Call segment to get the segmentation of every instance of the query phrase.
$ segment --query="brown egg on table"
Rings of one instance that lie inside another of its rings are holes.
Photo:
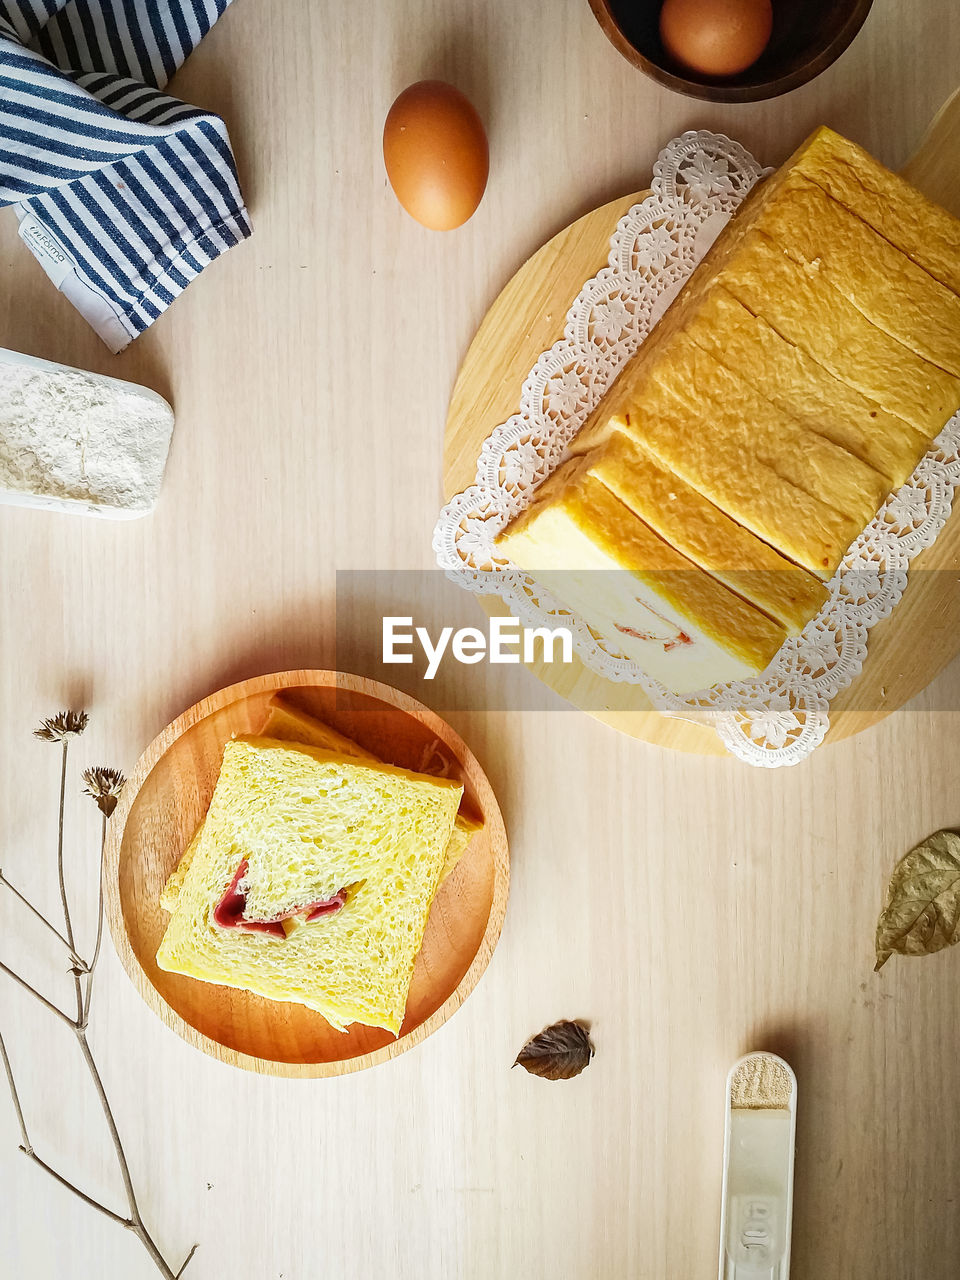
[[[686,69],[703,75],[721,77],[736,75],[756,62],[768,44],[772,28],[772,0],[664,0],[660,16],[660,35],[666,51]]]
[[[488,144],[482,121],[470,101],[456,87],[440,81],[421,81],[405,89],[392,105],[386,119],[383,134],[383,156],[388,179],[401,206],[418,222],[433,230],[452,230],[467,221],[477,208],[485,190],[489,166]]]

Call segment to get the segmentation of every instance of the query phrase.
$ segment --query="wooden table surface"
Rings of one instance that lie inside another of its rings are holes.
[[[904,712],[788,771],[771,772],[656,749],[548,701],[511,711],[497,689],[445,714],[471,745],[496,787],[511,838],[513,881],[505,932],[487,974],[462,1010],[429,1041],[392,1064],[338,1081],[284,1081],[243,1074],[190,1049],[145,1007],[107,945],[91,1029],[150,1226],[172,1258],[199,1239],[191,1277],[436,1280],[691,1280],[716,1274],[723,1077],[735,1057],[756,1046],[780,1050],[796,1067],[800,1088],[793,1273],[796,1280],[955,1280],[960,1270],[958,952],[872,971],[872,933],[888,871],[908,846],[938,827],[960,824],[960,667],[955,663]],[[0,218],[0,345],[148,383],[172,399],[178,419],[163,495],[152,518],[121,525],[0,507],[0,852],[5,873],[54,908],[56,750],[29,737],[41,715],[82,704],[94,717],[75,760],[130,768],[152,735],[190,703],[227,683],[271,669],[335,666],[383,677],[369,634],[334,648],[336,569],[429,569],[445,409],[460,357],[498,288],[539,244],[586,209],[645,185],[659,145],[687,127],[721,128],[776,163],[818,122],[834,124],[897,167],[959,77],[960,11],[954,0],[879,0],[854,46],[815,83],[766,105],[715,107],[663,92],[619,58],[581,0],[365,0],[274,5],[238,0],[175,81],[175,92],[226,116],[256,229],[252,239],[212,266],[132,349],[114,359],[48,282],[16,237],[12,212]],[[444,236],[421,230],[396,206],[379,157],[382,119],[398,90],[425,75],[453,80],[473,98],[490,128],[491,178],[481,209],[464,229]],[[18,1155],[15,1117],[0,1093],[0,1273],[33,1279],[154,1276],[137,1241],[79,1204]],[[123,1205],[111,1152],[71,1038],[6,984],[0,1011],[38,1151],[94,1194]],[[598,1052],[577,1081],[551,1085],[509,1068],[524,1038],[560,1016],[588,1019]],[[64,981],[43,940],[7,896],[0,898],[0,952],[53,992]],[[70,882],[93,890],[98,815],[73,787],[68,804]]]

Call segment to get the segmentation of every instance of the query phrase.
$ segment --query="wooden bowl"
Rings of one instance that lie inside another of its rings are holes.
[[[758,61],[739,75],[722,79],[700,76],[680,66],[667,54],[659,37],[659,18],[663,0],[590,0],[590,5],[603,31],[625,58],[661,84],[689,96],[721,102],[745,102],[773,98],[805,84],[830,66],[850,44],[865,21],[874,0],[773,0],[774,24],[770,42]]]
[[[497,944],[505,912],[509,878],[508,848],[502,818],[487,777],[462,740],[443,720],[405,694],[371,680],[335,672],[303,670],[258,677],[222,690],[185,711],[150,744],[135,768],[110,823],[105,859],[106,904],[110,929],[122,963],[149,1006],[184,1039],[222,1061],[264,1074],[320,1078],[360,1070],[395,1057],[425,1039],[456,1011],[476,985]],[[436,750],[453,762],[450,772],[464,783],[464,809],[485,822],[438,893],[430,912],[399,1036],[355,1023],[345,1034],[334,1030],[322,1016],[299,1004],[275,1002],[246,992],[163,972],[154,959],[169,917],[159,906],[159,893],[205,813],[218,776],[224,743],[234,734],[257,733],[266,718],[270,697],[281,689],[287,699],[394,765],[419,770]]]

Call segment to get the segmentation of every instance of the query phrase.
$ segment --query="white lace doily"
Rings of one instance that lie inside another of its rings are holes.
[[[730,752],[751,765],[772,768],[799,762],[821,742],[829,726],[829,702],[861,672],[870,627],[890,613],[902,595],[911,558],[934,542],[948,517],[960,474],[960,413],[949,422],[907,483],[888,498],[878,515],[848,551],[830,585],[830,599],[799,636],[788,639],[762,676],[682,697],[668,692],[632,661],[620,656],[538,583],[494,552],[494,538],[529,501],[536,487],[562,460],[566,447],[622,367],[650,331],[748,191],[765,172],[741,146],[722,135],[690,131],[668,144],[654,167],[651,194],[621,219],[612,238],[608,265],[585,284],[567,314],[563,339],[541,355],[522,386],[519,411],[483,441],[474,485],[453,498],[441,512],[432,540],[439,564],[456,583],[473,592],[497,594],[521,622],[531,626],[568,625],[578,654],[587,667],[610,681],[638,684],[663,713],[712,725]]]

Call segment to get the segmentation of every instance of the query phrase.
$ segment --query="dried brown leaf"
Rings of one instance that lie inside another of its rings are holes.
[[[896,866],[888,884],[885,907],[878,920],[876,935],[877,971],[895,953],[907,956],[931,954],[960,941],[960,836],[951,831],[938,831],[919,844],[904,856]]]
[[[594,1052],[587,1030],[577,1021],[560,1020],[527,1041],[513,1065],[519,1065],[532,1074],[551,1080],[562,1080],[574,1078],[588,1065]]]

